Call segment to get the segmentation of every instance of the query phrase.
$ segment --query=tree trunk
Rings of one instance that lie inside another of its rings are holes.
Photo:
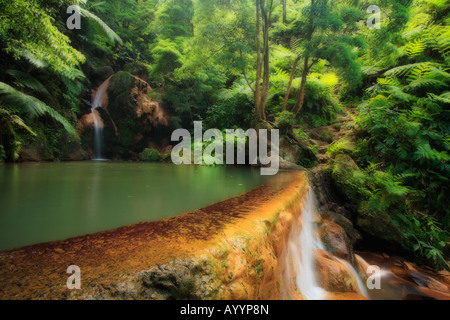
[[[269,12],[266,13],[265,0],[256,0],[256,26],[257,48],[257,62],[256,79],[254,95],[255,95],[255,106],[256,116],[258,121],[265,121],[265,108],[270,85],[270,73],[269,66],[270,68],[269,53],[269,32],[271,24],[271,17],[273,0],[270,0]],[[261,42],[260,35],[261,33],[260,18],[263,22],[263,37],[262,60],[261,57]],[[261,77],[262,79],[261,89],[260,87]]]
[[[300,56],[297,56],[293,64],[290,77],[285,95],[283,103],[282,111],[286,111],[287,104],[290,93],[291,88],[293,80],[295,76],[295,72],[297,67],[298,61],[300,60]]]
[[[283,6],[283,20],[282,20],[285,25],[287,21],[287,0],[282,0]]]
[[[260,31],[260,14],[259,9],[260,4],[259,1],[261,0],[256,0],[256,29],[257,51],[257,55],[256,76],[254,96],[255,108],[256,116],[258,121],[261,120],[260,103],[260,92],[261,70],[261,54]]]
[[[302,78],[300,87],[300,91],[296,101],[296,103],[293,109],[294,117],[296,117],[298,113],[299,113],[303,106],[305,91],[305,89],[307,77],[309,70],[308,64],[309,58],[310,57],[306,56],[304,61],[304,65],[302,73]]]

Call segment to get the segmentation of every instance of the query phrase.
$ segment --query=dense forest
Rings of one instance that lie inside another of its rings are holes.
[[[203,120],[204,129],[248,128],[257,127],[279,128],[284,138],[301,146],[303,154],[296,164],[310,168],[320,165],[318,140],[327,141],[325,172],[351,205],[359,221],[359,228],[375,238],[395,246],[438,269],[448,267],[450,215],[450,155],[450,84],[449,61],[450,56],[449,2],[445,0],[340,0],[111,0],[107,1],[67,0],[0,0],[0,162],[19,162],[22,146],[37,144],[43,146],[50,159],[65,160],[72,146],[85,143],[75,129],[78,120],[91,110],[91,92],[106,79],[101,75],[110,70],[142,75],[152,88],[151,97],[160,103],[170,116],[169,129],[192,128],[194,120]],[[348,134],[335,139],[330,132],[323,130],[315,138],[311,134],[317,128],[339,126],[336,120],[344,114],[350,117],[344,128]],[[66,23],[71,15],[66,9],[73,4],[81,14],[81,28],[69,30]],[[377,17],[368,9],[370,4],[381,8]]]

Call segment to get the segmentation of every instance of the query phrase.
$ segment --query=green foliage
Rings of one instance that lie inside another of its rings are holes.
[[[0,162],[5,162],[7,159],[6,153],[3,145],[0,145]]]
[[[46,8],[42,6],[38,0],[25,1],[21,0],[13,1],[0,1],[0,5],[3,9],[0,13],[0,19],[2,22],[0,26],[0,35],[7,44],[6,52],[13,55],[16,59],[20,58],[24,58],[37,67],[41,68],[48,65],[51,69],[58,73],[62,73],[68,77],[73,79],[76,66],[85,61],[84,56],[78,51],[71,46],[69,38],[58,30],[54,23],[55,19],[46,13]]]
[[[278,113],[276,117],[276,124],[282,133],[287,133],[292,127],[296,122],[293,113],[288,111],[285,111]]]
[[[441,38],[449,28],[441,24],[442,11],[438,13],[444,7],[424,10],[432,1],[418,1],[413,8],[416,19],[412,19],[403,38],[404,44],[402,49],[405,53],[399,64],[385,71],[382,78],[377,78],[377,83],[367,90],[368,98],[359,107],[360,114],[357,119],[360,134],[365,142],[359,150],[359,157],[368,168],[372,167],[370,163],[378,163],[381,170],[390,176],[383,178],[385,187],[376,189],[366,188],[372,194],[366,204],[368,209],[374,211],[389,211],[408,240],[403,244],[406,248],[437,268],[447,267],[444,253],[448,245],[450,221],[449,198],[450,161],[449,146],[450,126],[449,128],[448,89],[450,82],[448,70],[448,52]],[[437,15],[429,15],[433,11]]]
[[[163,157],[158,150],[149,148],[145,148],[140,154],[139,152],[139,160],[143,161],[158,162],[162,160],[163,158]]]
[[[326,154],[332,158],[339,154],[346,154],[351,156],[355,155],[358,151],[355,146],[353,142],[348,139],[344,138],[340,140],[338,140],[329,145],[327,149]]]
[[[49,115],[53,119],[61,124],[64,128],[68,132],[74,136],[78,135],[75,130],[71,124],[60,114],[50,107],[38,99],[34,97],[21,92],[8,85],[4,83],[0,82],[0,103],[6,108],[13,110],[17,110],[17,108],[21,108],[20,111],[24,112],[28,117],[33,118],[38,116]]]

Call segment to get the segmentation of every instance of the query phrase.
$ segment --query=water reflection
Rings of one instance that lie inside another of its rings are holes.
[[[0,166],[0,251],[37,243],[63,239],[110,229],[139,222],[157,220],[200,208],[251,189],[261,184],[270,177],[260,175],[260,171],[242,168],[182,166],[154,163],[133,163],[99,162],[90,161],[75,163],[43,163]]]

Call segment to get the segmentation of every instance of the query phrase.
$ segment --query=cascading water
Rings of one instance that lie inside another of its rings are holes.
[[[94,127],[94,160],[102,160],[102,154],[103,134],[103,129],[100,125],[99,116],[98,112],[93,107],[92,112]]]
[[[102,106],[107,98],[106,94],[106,90],[109,84],[109,78],[98,88],[94,95],[91,110],[93,120],[94,132],[94,160],[100,161],[106,159],[103,159],[103,149],[104,141],[103,126],[103,122],[99,112],[96,109]]]
[[[300,246],[300,259],[299,268],[297,274],[297,286],[305,298],[315,300],[320,300],[324,298],[325,291],[319,287],[316,277],[315,268],[315,249],[322,249],[322,245],[316,236],[315,227],[315,211],[317,207],[314,194],[312,190],[310,190],[306,201],[302,215],[302,229],[297,239]]]
[[[294,221],[289,237],[285,254],[285,269],[283,277],[284,285],[282,297],[288,299],[294,298],[293,293],[298,289],[304,298],[314,300],[321,300],[325,298],[325,292],[318,284],[316,273],[315,252],[316,249],[324,249],[321,243],[317,238],[315,230],[315,221],[316,199],[312,190],[309,190],[306,201],[303,207],[301,216],[298,221]]]
[[[313,190],[311,188],[308,193],[302,209],[302,213],[298,221],[294,221],[288,240],[287,246],[284,253],[284,268],[282,272],[283,284],[282,289],[281,298],[286,299],[296,299],[295,292],[299,292],[302,298],[313,300],[321,300],[327,298],[327,291],[320,287],[316,272],[317,268],[316,263],[316,250],[327,250],[317,236],[318,232],[317,224],[316,220],[318,216],[318,202]],[[348,262],[333,256],[334,259],[347,267],[352,275],[356,280],[360,292],[364,297],[369,298],[368,293],[360,276],[353,266]]]
[[[335,257],[335,258],[346,266],[348,266],[347,267],[355,278],[357,282],[358,287],[360,294],[364,296],[365,298],[369,298],[369,294],[360,276],[356,270],[350,263],[346,261]]]

